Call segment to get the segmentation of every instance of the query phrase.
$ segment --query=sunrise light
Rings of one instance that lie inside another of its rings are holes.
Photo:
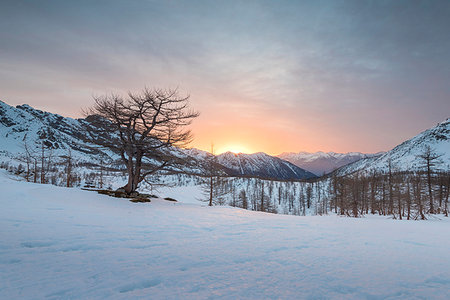
[[[247,148],[245,146],[239,145],[226,145],[217,149],[216,154],[219,154],[227,152],[231,152],[235,154],[244,153],[251,153],[251,151]]]

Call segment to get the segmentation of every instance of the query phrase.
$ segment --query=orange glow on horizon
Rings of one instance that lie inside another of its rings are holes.
[[[194,136],[193,142],[188,146],[209,152],[213,143],[214,154],[220,154],[226,152],[253,154],[258,152],[262,152],[275,156],[285,152],[313,152],[320,151],[327,152],[331,151],[340,153],[353,152],[372,153],[389,150],[379,147],[374,147],[373,144],[383,139],[385,135],[383,130],[375,130],[371,135],[371,143],[365,142],[362,146],[360,141],[366,139],[367,131],[356,131],[355,124],[351,122],[343,124],[344,129],[336,125],[335,119],[319,118],[297,118],[289,113],[276,115],[271,111],[263,111],[256,114],[250,110],[239,107],[235,109],[232,105],[216,107],[212,105],[202,109],[202,114],[193,123],[190,128]],[[391,144],[395,145],[395,141]]]
[[[225,145],[221,147],[219,147],[215,150],[215,154],[221,154],[227,152],[231,152],[235,154],[244,153],[249,154],[252,152],[246,147],[241,145],[237,145],[233,144],[234,145]]]

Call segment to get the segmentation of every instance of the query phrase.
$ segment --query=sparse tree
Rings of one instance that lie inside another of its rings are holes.
[[[28,183],[30,181],[31,173],[31,166],[33,161],[33,157],[32,152],[27,142],[27,135],[25,135],[23,142],[24,155],[22,156],[21,156],[20,160],[26,163],[26,169],[25,178]]]
[[[311,184],[309,184],[306,189],[306,200],[307,208],[309,209],[311,206],[312,194],[312,190],[313,192]]]
[[[50,170],[50,169],[52,165],[52,149],[46,146],[45,142],[41,140],[41,146],[40,165],[41,163],[40,172],[40,182],[41,184],[45,184],[47,179],[46,180],[46,176]]]
[[[423,151],[418,157],[422,159],[424,164],[424,166],[426,169],[427,178],[428,190],[429,202],[430,206],[429,209],[429,213],[432,214],[434,213],[433,198],[431,176],[437,163],[439,163],[439,158],[443,155],[436,154],[432,148],[428,145],[426,145]]]
[[[213,204],[221,204],[224,202],[225,196],[228,192],[225,187],[227,180],[223,177],[224,173],[221,166],[217,163],[217,159],[214,153],[214,146],[212,143],[211,148],[211,153],[206,160],[206,163],[204,167],[205,172],[203,177],[201,183],[203,187],[203,191],[206,196],[207,200],[209,206],[213,206]]]
[[[72,185],[72,179],[73,163],[73,159],[72,152],[70,148],[68,148],[66,152],[67,153],[61,156],[61,157],[64,161],[66,177],[66,187],[71,187]]]
[[[241,208],[246,209],[248,208],[248,201],[245,190],[243,189],[242,189],[239,194],[239,204]]]

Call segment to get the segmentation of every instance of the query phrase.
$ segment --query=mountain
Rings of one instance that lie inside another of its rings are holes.
[[[315,175],[285,160],[267,154],[262,152],[251,154],[246,154],[242,153],[236,154],[231,152],[227,152],[216,156],[218,163],[233,171],[233,175],[256,176],[266,178],[276,178],[285,180],[306,179],[317,177]]]
[[[235,176],[252,176],[271,179],[288,180],[308,179],[317,177],[317,176],[286,161],[277,157],[271,156],[262,152],[251,154],[226,152],[215,156],[215,160],[218,165],[223,166],[226,173]],[[193,148],[191,149],[184,150],[187,154],[198,159],[204,160],[213,158],[212,154],[208,152]]]
[[[319,151],[314,153],[304,152],[300,152],[296,153],[292,152],[286,152],[279,155],[277,157],[288,161],[297,166],[315,174],[316,175],[320,176],[324,174],[327,174],[341,167],[359,160],[365,158],[367,158],[381,155],[383,153],[369,154],[365,154],[357,152],[341,153],[329,152],[327,153]]]
[[[15,107],[10,106],[0,100],[0,139],[1,137],[0,153],[2,156],[15,157],[25,151],[25,142],[31,151],[38,151],[43,143],[47,148],[52,149],[53,155],[64,155],[69,147],[73,152],[74,157],[84,160],[92,160],[100,154],[98,148],[88,142],[84,133],[83,128],[88,122],[84,119],[73,119],[35,109],[26,104]]]
[[[450,170],[450,118],[406,141],[380,156],[365,158],[343,167],[336,172],[340,175],[352,173],[358,171],[370,172],[374,171],[379,172],[388,172],[389,162],[391,163],[391,167],[396,171],[414,171],[423,170],[423,160],[418,156],[423,153],[426,147],[430,147],[435,154],[442,155],[439,160],[438,169],[446,171]]]
[[[95,145],[90,142],[85,133],[84,128],[88,125],[92,125],[90,117],[78,119],[69,118],[35,109],[28,105],[20,105],[13,107],[0,100],[0,158],[4,157],[9,160],[24,154],[26,142],[28,148],[38,154],[43,144],[47,148],[52,149],[52,156],[56,157],[67,154],[68,149],[71,149],[73,158],[81,162],[94,162],[99,160],[101,154],[105,154],[114,160],[120,157],[116,154],[107,150],[101,150]],[[302,179],[315,177],[316,176],[284,160],[263,153],[249,154],[239,154],[225,153],[216,157],[220,168],[229,175],[252,176],[283,180],[292,179]],[[200,174],[204,173],[204,163],[212,154],[196,149],[187,150],[175,148],[170,151],[181,158],[191,161],[190,165],[182,170],[186,172]],[[113,138],[100,133],[96,138]]]

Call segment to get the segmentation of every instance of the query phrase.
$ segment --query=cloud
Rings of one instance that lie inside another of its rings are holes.
[[[242,131],[270,130],[281,145],[285,139],[302,140],[296,144],[289,141],[290,150],[299,150],[372,151],[385,150],[420,130],[432,125],[448,116],[450,88],[447,81],[450,76],[450,38],[446,29],[450,27],[450,3],[446,1],[277,1],[233,1],[221,2],[199,1],[79,1],[75,2],[59,1],[11,1],[4,4],[0,13],[0,87],[2,99],[15,103],[24,102],[66,114],[79,115],[79,106],[89,106],[93,94],[138,90],[145,86],[178,87],[192,96],[193,105],[203,113],[197,126],[226,126],[231,121],[240,123]],[[198,143],[209,144],[202,136],[197,135]]]

